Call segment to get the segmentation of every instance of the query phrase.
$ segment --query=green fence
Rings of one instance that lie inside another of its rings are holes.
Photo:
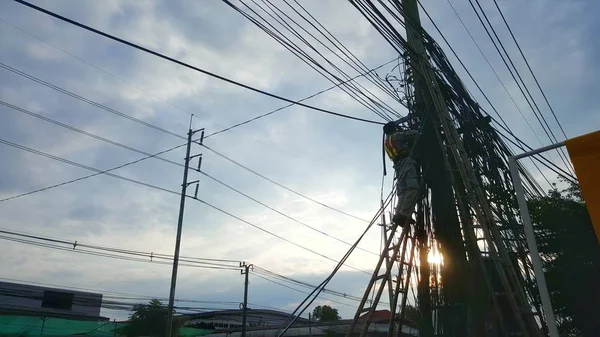
[[[129,323],[123,323],[107,321],[103,322],[91,321],[82,321],[47,317],[25,316],[0,316],[0,336],[71,336],[75,335],[88,336],[120,336],[119,332],[126,327]],[[204,336],[213,332],[213,330],[196,329],[183,327],[179,329],[179,336],[184,337]]]

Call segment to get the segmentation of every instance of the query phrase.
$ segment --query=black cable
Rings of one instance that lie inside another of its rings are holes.
[[[265,176],[230,158],[203,144],[202,146],[213,153],[226,160],[254,174],[259,177],[276,185],[292,193],[312,202],[320,205],[326,208],[355,219],[368,223],[368,220],[362,219],[350,214],[327,205],[289,188]]]
[[[185,110],[165,100],[164,100],[140,87],[110,72],[100,67],[95,65],[88,61],[82,58],[39,37],[11,23],[0,18],[0,22],[3,22],[20,31],[25,34],[38,40],[76,59],[81,62],[118,80],[130,86],[163,103],[169,105],[175,109],[180,111],[188,115],[193,115],[192,113]]]
[[[257,26],[283,46],[295,55],[303,62],[334,84],[343,80],[329,71],[322,65],[305,51],[299,47],[269,22],[266,20],[252,8],[242,1],[240,2],[272,28],[269,28],[246,12],[227,0],[221,0]],[[346,88],[340,86],[340,89],[362,105],[376,114],[383,119],[386,119],[385,115],[362,97],[365,94],[348,85],[348,90],[354,89],[354,94],[348,92]],[[300,36],[296,34],[296,37],[305,42],[310,48],[314,50],[320,55],[307,41]],[[272,17],[281,24],[285,26],[285,22],[283,19],[281,22],[274,18],[271,14],[266,12]],[[326,74],[334,78],[335,81],[328,77]],[[330,61],[325,58],[324,59],[331,65]],[[260,5],[256,5],[262,9]]]
[[[193,199],[213,209],[225,214],[246,224],[270,235],[278,238],[283,241],[287,242],[297,247],[312,253],[326,259],[337,263],[338,261],[316,251],[301,245],[289,240],[284,237],[269,231],[250,222],[239,217],[216,206],[210,204],[200,199]],[[345,264],[345,266],[356,271],[370,275],[372,273],[357,268],[350,265]]]
[[[152,261],[155,258],[159,259],[172,260],[173,256],[171,255],[148,252],[135,251],[111,247],[94,245],[82,243],[77,241],[70,241],[43,236],[20,232],[4,229],[0,229],[0,233],[30,239],[49,242],[53,244],[62,244],[73,250],[83,248],[87,248],[97,250],[136,256],[146,257]],[[223,259],[219,259],[181,256],[182,261],[192,263],[197,263],[203,265],[207,265],[221,267],[232,267],[239,271],[241,261]]]
[[[360,118],[351,116],[312,106],[302,103],[271,93],[247,85],[224,77],[219,75],[178,60],[126,40],[119,38],[115,36],[96,29],[42,8],[22,0],[13,0],[16,2],[43,13],[58,19],[94,33],[145,52],[185,67],[218,79],[240,87],[274,98],[317,111],[345,118],[374,124],[382,125],[385,123]]]
[[[104,73],[121,81],[126,84],[131,86],[160,101],[165,104],[169,105],[178,110],[189,115],[193,115],[193,114],[165,100],[160,99],[159,97],[112,73],[93,64],[39,37],[15,25],[0,18],[0,21],[5,23],[18,30],[56,49],[61,51],[70,56]],[[301,102],[310,99],[340,86],[357,78],[370,75],[377,70],[399,59],[395,58],[372,69],[365,68],[365,72],[354,77],[348,80],[322,90],[298,101]],[[295,104],[288,104],[272,111],[222,129],[213,133],[206,135],[205,138],[228,131],[237,127],[247,124],[256,120],[270,115],[294,105]],[[379,78],[375,76],[374,78]]]
[[[469,0],[470,5],[476,14],[485,31],[492,42],[508,70],[531,109],[551,142],[558,142],[558,141],[534,99],[507,51],[488,18],[487,15],[481,6],[478,0],[475,0],[476,3],[489,26],[489,30],[485,24],[479,13],[476,9],[473,0]],[[564,156],[563,150],[557,149],[558,154],[565,166],[570,169],[568,162]],[[490,33],[490,29],[498,42],[497,44]],[[505,52],[506,59],[500,50],[500,48]],[[511,68],[508,63],[513,67]],[[512,69],[514,69],[514,74],[512,70]]]
[[[522,111],[516,102],[516,101],[504,83],[495,69],[492,65],[490,61],[481,48],[468,28],[460,15],[452,4],[450,0],[446,0],[463,27],[469,36],[471,40],[475,45],[486,62],[513,103],[513,104],[517,110],[523,118],[534,135],[540,144],[540,146],[544,146],[541,140],[533,128],[531,124]]]
[[[270,277],[276,279],[292,284],[298,285],[306,288],[313,289],[317,287],[317,286],[286,276],[282,275],[260,267],[256,265],[254,265],[253,273],[259,273],[266,277]],[[323,292],[325,293],[344,298],[356,301],[360,301],[361,297],[354,296],[349,294],[325,288],[324,287]],[[383,304],[389,304],[388,302]]]
[[[42,120],[67,129],[101,141],[116,146],[144,155],[148,158],[152,157],[165,162],[182,167],[186,167],[183,164],[164,158],[149,153],[126,145],[119,142],[113,141],[103,137],[96,135],[75,127],[59,122],[55,120],[42,115],[11,104],[0,100],[0,105],[3,105],[14,110],[28,115]]]
[[[145,126],[181,139],[185,139],[187,138],[163,128],[128,115],[117,110],[108,107],[104,105],[91,100],[60,87],[45,81],[12,67],[0,62],[0,67],[52,89],[91,105],[124,118]]]
[[[389,64],[398,60],[398,58],[394,58],[394,59],[378,66],[343,82],[337,84],[322,90],[316,93],[299,100],[296,102],[301,102],[312,98],[326,92],[338,87],[357,78],[365,76],[369,73],[381,68]],[[266,113],[257,116],[242,122],[233,125],[205,136],[205,138],[225,132],[235,128],[249,123],[261,118],[266,117],[286,108],[290,107],[295,104],[291,103]]]
[[[43,120],[51,123],[85,135],[131,151],[153,157],[178,166],[185,167],[184,165],[152,154],[128,146],[121,143],[112,141],[108,139],[87,132],[82,130],[54,120],[41,115],[16,106],[10,104],[0,100],[0,105],[4,105],[10,108],[23,113]],[[348,245],[352,245],[351,244],[334,236],[330,235],[326,233],[275,209],[240,191],[210,175],[205,172],[200,172],[205,176],[222,185],[255,202],[267,208],[272,210],[281,215],[314,231]],[[360,248],[362,251],[378,256],[379,254]]]
[[[82,168],[110,176],[114,178],[121,179],[133,183],[165,192],[176,195],[180,195],[180,193],[178,192],[133,179],[102,171],[98,169],[78,163],[33,149],[2,139],[0,139],[0,143],[13,147],[51,159]],[[297,247],[334,262],[338,262],[338,261],[294,242],[254,224],[203,200],[188,196],[188,198],[192,199],[220,212],[247,224],[270,235],[278,238]],[[349,268],[370,275],[370,273],[349,265],[345,266]]]
[[[40,247],[48,248],[81,254],[111,258],[136,262],[152,263],[172,266],[172,263],[164,261],[153,261],[145,259],[130,257],[107,253],[97,252],[84,249],[77,249],[73,250],[72,248],[59,246],[54,244],[41,243],[29,240],[0,235],[0,239],[14,242],[27,244]],[[185,262],[178,265],[182,266],[222,270],[232,270],[239,271],[241,268],[226,267],[208,266],[195,263],[189,263]]]
[[[442,38],[453,54],[457,59],[470,78],[476,86],[493,110],[507,128],[512,135],[512,132],[509,127],[505,120],[492,103],[479,84],[472,75],[462,60],[457,54],[452,46],[446,38],[433,19],[425,8],[419,0],[418,3],[423,10],[426,15]],[[532,160],[533,165],[535,166],[542,176],[551,187],[552,185],[548,179],[534,161]],[[539,139],[539,138],[523,114],[519,108],[517,107],[522,116],[530,127],[535,136]],[[505,85],[500,81],[503,86]]]
[[[265,207],[290,220],[295,222],[316,232],[330,238],[347,245],[352,246],[352,244],[327,233],[309,225],[274,208],[260,201],[237,189],[203,171],[199,172],[206,177],[223,186]],[[367,253],[377,256],[381,255],[361,248],[357,248]]]
[[[79,250],[82,248],[88,248],[97,250],[145,257],[151,260],[143,260],[146,262],[153,262],[152,258],[158,258],[162,256],[168,257],[167,260],[172,261],[173,257],[171,255],[150,253],[119,248],[109,247],[82,243],[77,241],[70,241],[43,236],[8,230],[4,229],[0,229],[0,233],[24,238],[26,239],[18,239],[0,235],[0,239],[30,244],[67,251]],[[209,266],[222,267],[235,270],[240,270],[240,261],[225,259],[206,258],[181,256],[181,261],[200,266]],[[314,286],[298,280],[275,273],[267,269],[254,265],[256,271],[268,277],[273,277],[305,287],[314,288]],[[340,297],[353,300],[360,300],[360,298],[336,291],[325,289],[325,292]],[[207,262],[199,262],[204,261],[229,262],[237,266],[232,266],[224,264],[218,264]],[[107,257],[121,258],[122,257],[104,253],[97,253]],[[96,254],[84,249],[81,254],[97,255]],[[50,244],[42,244],[28,239],[50,242]],[[140,299],[139,295],[126,294],[137,297],[129,299]],[[127,260],[138,261],[141,259],[128,259]],[[68,247],[58,246],[57,244],[62,244]]]
[[[566,133],[558,119],[557,116],[549,102],[546,95],[539,82],[531,67],[520,46],[508,23],[505,18],[503,13],[498,4],[496,0],[493,1],[500,14],[502,19],[506,26],[522,57],[526,64],[531,74],[534,79],[536,84],[547,104],[565,138],[568,139]]]
[[[314,28],[318,31],[329,41],[340,50],[345,57],[349,59],[353,58],[356,60],[355,64],[361,69],[368,69],[366,65],[353,53],[324,26],[307,10],[304,7],[301,3],[296,0],[293,0],[309,17],[331,37],[331,39],[325,34],[316,27]],[[398,100],[394,94],[393,90],[387,88],[384,83],[383,87],[379,86],[382,90],[390,95],[393,99]],[[383,80],[378,76],[372,76],[372,81],[377,81],[383,84]],[[291,7],[287,0],[283,1]],[[308,22],[310,20],[304,19]],[[313,27],[315,26],[311,23],[310,23]],[[337,42],[337,44],[333,42]]]
[[[19,198],[25,196],[48,190],[54,188],[66,185],[83,180],[100,175],[109,173],[110,172],[127,166],[135,164],[140,162],[177,149],[186,146],[186,144],[182,144],[184,145],[179,145],[146,157],[141,158],[137,160],[130,162],[104,170],[98,170],[97,173],[85,176],[70,180],[57,184],[34,190],[24,193],[2,199],[0,199],[0,203],[3,202]]]
[[[304,27],[298,23],[286,13],[275,5],[269,0],[261,0],[265,5],[269,6],[274,13],[280,20],[274,19],[283,26],[286,26],[290,32],[306,44],[311,49],[314,51],[344,77],[349,78],[349,75],[329,60],[294,29],[289,22],[292,22],[343,62],[359,73],[362,72],[360,68],[350,63],[346,58],[342,57],[310,32]],[[380,108],[385,115],[387,120],[391,120],[390,113],[399,118],[399,114],[390,106],[358,82],[352,84],[355,91],[363,95],[375,106]],[[308,23],[329,41],[333,43],[326,35],[295,8],[289,4],[289,1],[283,1],[291,8],[303,19]],[[372,83],[381,89],[395,99],[395,96],[391,95],[388,88],[380,81],[379,83],[369,78],[367,78]],[[262,7],[256,3],[256,0],[250,0],[255,4],[262,9]],[[283,18],[274,11],[277,11],[287,18]],[[370,96],[363,93],[363,90],[370,94]],[[267,11],[263,9],[266,13],[270,15]],[[378,101],[377,103],[374,99]]]
[[[304,294],[309,294],[308,292],[289,286],[279,282],[275,281],[254,273],[254,276],[272,283]],[[324,297],[321,297],[321,299],[334,303],[355,308],[356,308],[356,305],[352,305],[347,303],[340,302],[335,300]]]

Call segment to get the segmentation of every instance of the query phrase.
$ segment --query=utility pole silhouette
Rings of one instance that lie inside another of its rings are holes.
[[[188,132],[184,170],[179,212],[177,231],[173,263],[172,272],[170,292],[169,298],[167,323],[165,337],[171,337],[172,333],[173,318],[174,312],[174,302],[177,276],[179,259],[179,255],[185,204],[186,194],[187,187],[192,184],[196,184],[194,198],[197,198],[199,179],[188,183],[188,174],[190,161],[199,156],[198,168],[195,170],[199,172],[202,160],[201,153],[190,157],[191,146],[193,142],[192,138],[197,132],[201,132],[201,134],[198,145],[202,145],[204,134],[204,129],[192,130],[190,120],[190,128]]]
[[[252,264],[247,264],[243,262],[239,264],[241,268],[242,266],[241,275],[245,275],[244,292],[244,300],[242,304],[243,313],[242,330],[241,337],[245,337],[246,335],[247,312],[248,284],[249,286],[249,271],[254,268]]]

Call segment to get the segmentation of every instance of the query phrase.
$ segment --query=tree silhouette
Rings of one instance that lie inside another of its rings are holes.
[[[560,192],[556,189],[549,191],[547,196],[534,199],[529,202],[530,211],[540,253],[544,261],[543,266],[555,313],[557,317],[562,336],[600,336],[600,321],[597,316],[597,306],[600,301],[600,292],[597,288],[600,284],[600,248],[585,203],[582,198],[581,191],[578,185],[571,185]]]
[[[335,321],[341,319],[341,318],[338,314],[338,310],[326,305],[323,306],[318,306],[314,308],[313,313],[313,317],[318,320],[323,322],[330,321]]]
[[[163,336],[166,329],[168,309],[159,299],[153,299],[147,304],[141,304],[135,305],[129,319],[129,324],[123,331],[128,337],[141,336]],[[176,335],[177,328],[172,332]],[[174,321],[174,327],[176,324]]]

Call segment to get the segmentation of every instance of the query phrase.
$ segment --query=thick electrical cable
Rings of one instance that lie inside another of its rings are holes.
[[[269,0],[260,0],[267,6],[268,6],[279,19],[275,18],[258,4],[255,0],[250,0],[256,5],[272,17],[275,21],[284,26],[295,36],[302,41],[312,50],[320,56],[337,71],[344,77],[349,78],[350,76],[328,59],[311,44],[296,30],[292,27],[290,22],[292,22],[330,52],[355,71],[361,73],[362,69],[358,66],[350,62],[351,59],[345,54],[346,58],[341,56],[326,44],[316,37],[303,26],[299,24],[285,12],[275,5]],[[360,84],[356,82],[351,84],[355,91],[365,96],[373,106],[380,108],[387,118],[386,119],[391,120],[392,118],[389,114],[399,117],[398,113],[393,108],[371,92],[371,91]],[[303,19],[307,22],[330,42],[333,44],[332,40],[288,2],[284,0],[285,3],[291,8]],[[377,81],[370,78],[366,78],[372,83],[383,91],[387,93],[393,98],[395,98],[381,80]],[[369,95],[364,94],[363,91],[366,91]],[[281,13],[280,16],[277,12]],[[285,16],[284,19],[281,15]]]
[[[227,0],[222,0],[228,5],[256,25],[266,33],[295,55],[314,70],[333,83],[341,82],[341,79],[326,69],[317,61],[308,55],[307,52],[300,48],[284,35],[275,27],[245,3],[241,1],[248,9],[254,13],[268,25],[273,29],[267,27],[257,19]],[[389,118],[384,115],[382,111],[378,111],[375,107],[364,98],[365,95],[359,91],[354,90],[354,95],[346,90],[351,89],[349,84],[348,88],[340,87],[340,89],[349,95],[353,99],[382,118],[389,120]],[[335,79],[335,81],[328,77],[327,74]],[[302,40],[302,36],[295,36]],[[281,22],[284,26],[285,21]],[[269,12],[268,14],[272,16]]]
[[[220,80],[246,89],[267,96],[310,109],[343,118],[374,124],[382,125],[385,123],[351,116],[312,106],[259,89],[253,87],[222,76],[217,74],[197,67],[176,59],[157,52],[134,43],[104,32],[45,9],[22,0],[13,0],[16,2],[23,5],[78,27],[142,51],[201,73]]]
[[[188,115],[193,115],[192,113],[181,108],[177,106],[138,86],[109,71],[106,70],[62,48],[32,33],[1,18],[0,17],[0,22],[3,22],[25,34],[52,47],[53,48],[58,50],[97,70],[118,80],[142,92],[158,101],[159,101],[174,108],[175,109]]]
[[[374,68],[371,69],[367,72],[357,75],[354,77],[345,81],[329,87],[311,95],[297,101],[298,102],[305,101],[338,87],[343,84],[347,82],[352,81],[360,77],[366,76],[369,73],[373,72],[398,60],[398,57],[391,60]],[[205,138],[216,135],[247,124],[259,119],[265,117],[269,116],[277,112],[292,106],[296,104],[291,103],[266,113],[257,116],[242,122],[233,125],[205,136]]]

